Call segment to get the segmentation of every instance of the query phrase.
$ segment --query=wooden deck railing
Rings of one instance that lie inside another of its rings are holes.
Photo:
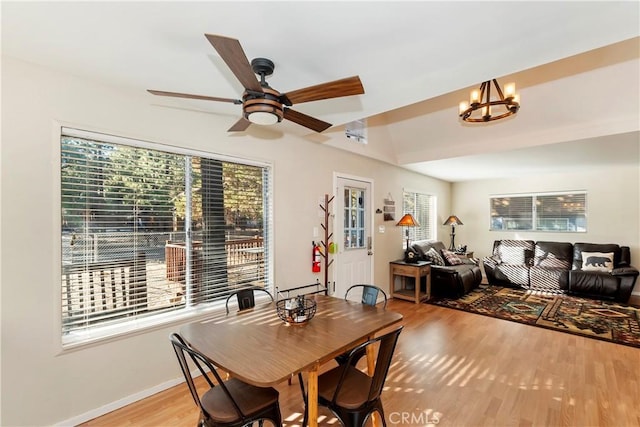
[[[225,246],[227,262],[227,267],[233,267],[249,265],[255,265],[259,268],[264,268],[263,247],[263,238],[249,238],[245,239],[234,240],[225,242]],[[165,245],[166,275],[167,279],[173,281],[184,282],[186,274],[186,248],[184,242],[175,242],[167,241]],[[192,243],[192,251],[191,256],[193,281],[198,284],[199,278],[202,273],[202,241],[197,241]]]

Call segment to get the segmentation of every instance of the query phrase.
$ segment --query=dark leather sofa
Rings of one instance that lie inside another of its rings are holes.
[[[446,265],[437,265],[432,262],[431,267],[431,296],[453,298],[459,298],[478,286],[482,280],[482,272],[477,263],[461,254],[458,258],[463,262],[458,265],[451,265],[447,263],[446,257],[442,256]],[[442,250],[446,249],[443,243],[439,241],[434,241],[425,240],[413,242],[410,249],[416,253],[419,260],[432,261],[426,254],[432,247],[438,254],[442,254]]]
[[[606,299],[627,303],[629,299],[639,273],[637,269],[630,265],[630,247],[608,244],[553,242],[525,240],[495,240],[492,255],[483,259],[483,266],[489,284],[516,286],[536,291],[572,294],[594,298]]]

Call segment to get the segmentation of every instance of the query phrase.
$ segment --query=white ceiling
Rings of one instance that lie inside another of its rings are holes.
[[[576,167],[615,159],[601,154],[604,138],[611,144],[634,149],[637,164],[639,143],[638,70],[640,19],[640,2],[382,2],[268,2],[2,2],[2,54],[149,96],[149,104],[194,109],[228,117],[230,127],[240,115],[240,106],[224,103],[153,97],[145,93],[146,88],[232,98],[240,98],[243,88],[205,38],[205,32],[239,39],[249,59],[266,56],[275,62],[276,69],[268,84],[283,92],[359,74],[366,91],[365,95],[301,104],[293,108],[335,125],[320,136],[290,122],[279,123],[279,130],[452,181],[502,176],[508,172],[502,165],[516,166],[516,171],[558,167],[557,159],[576,150],[586,155],[568,156]],[[462,125],[457,118],[457,103],[467,97],[469,89],[490,78],[515,81],[522,98],[521,112],[513,118],[479,126]],[[357,145],[343,138],[344,124],[367,117],[367,146]],[[615,93],[615,101],[603,107],[603,98]]]

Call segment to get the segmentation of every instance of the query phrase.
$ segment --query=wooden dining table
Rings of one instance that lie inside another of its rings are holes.
[[[377,332],[401,322],[403,318],[401,314],[378,307],[373,307],[360,303],[323,295],[309,296],[317,302],[316,315],[303,325],[289,325],[277,316],[276,303],[257,304],[255,308],[227,315],[219,315],[202,321],[190,323],[180,328],[181,335],[191,346],[201,352],[214,364],[234,377],[253,385],[261,387],[275,386],[302,372],[307,372],[307,386],[309,426],[317,426],[318,412],[318,371],[323,364],[373,337]],[[371,374],[374,366],[374,352],[367,352],[368,368]]]

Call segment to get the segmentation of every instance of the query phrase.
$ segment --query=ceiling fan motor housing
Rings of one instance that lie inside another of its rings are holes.
[[[250,119],[250,116],[255,113],[265,113],[273,115],[277,118],[277,122],[281,122],[284,114],[282,103],[279,101],[280,97],[280,93],[268,87],[263,87],[263,93],[251,91],[245,91],[242,98],[243,102],[243,114],[246,119],[253,122],[257,121]]]
[[[254,58],[251,62],[251,67],[255,74],[262,76],[267,76],[272,75],[275,68],[275,64],[270,60],[266,58]]]

